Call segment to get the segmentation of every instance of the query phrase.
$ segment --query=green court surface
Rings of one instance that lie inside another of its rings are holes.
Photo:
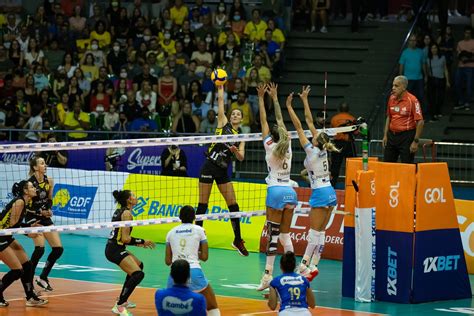
[[[320,274],[311,284],[316,295],[317,305],[331,308],[397,315],[429,315],[474,314],[474,298],[461,300],[406,305],[380,302],[370,303],[356,303],[353,299],[341,297],[342,263],[338,261],[324,260],[320,264]],[[110,263],[105,259],[104,250],[106,239],[103,238],[61,234],[65,251],[50,275],[51,278],[58,277],[60,278],[116,284],[121,284],[124,279],[124,273],[115,265]],[[202,265],[207,277],[218,295],[247,298],[262,299],[262,294],[255,289],[260,280],[265,262],[265,254],[251,253],[249,257],[239,256],[237,252],[228,250],[210,249],[209,260]],[[155,250],[151,250],[134,247],[128,247],[136,256],[144,262],[145,278],[140,286],[147,287],[160,288],[165,287],[169,271],[164,262],[164,244],[158,244]],[[22,236],[17,237],[30,256],[33,248],[32,240]],[[36,271],[39,275],[42,263],[46,260],[49,248]],[[474,276],[470,275],[470,281],[474,293]],[[7,267],[2,263],[0,267],[1,272],[7,271]]]

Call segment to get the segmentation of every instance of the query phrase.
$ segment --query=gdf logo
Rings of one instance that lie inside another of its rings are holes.
[[[446,201],[446,199],[444,197],[444,188],[427,188],[425,192],[424,197],[427,204],[438,203],[445,203]]]
[[[389,203],[390,207],[394,208],[398,206],[399,202],[399,192],[400,182],[398,182],[395,184],[390,186],[390,190],[389,194],[390,198]]]

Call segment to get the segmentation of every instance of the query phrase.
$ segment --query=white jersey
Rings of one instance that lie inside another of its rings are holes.
[[[265,180],[269,187],[274,186],[292,186],[290,179],[291,164],[292,158],[291,139],[290,141],[290,145],[285,159],[281,160],[276,157],[273,153],[273,151],[277,144],[273,140],[270,135],[263,140],[264,146],[266,153],[265,157],[269,173]]]
[[[308,177],[310,181],[311,187],[313,189],[324,187],[331,186],[330,179],[330,173],[329,168],[328,155],[327,150],[321,150],[317,147],[314,147],[310,142],[303,147],[307,155],[304,161],[304,165],[308,173]]]
[[[178,259],[183,259],[189,262],[191,268],[200,268],[199,257],[198,255],[200,244],[207,241],[205,230],[201,227],[197,225],[186,223],[175,227],[169,231],[166,238],[166,242],[170,245],[172,252],[172,260],[173,262]]]

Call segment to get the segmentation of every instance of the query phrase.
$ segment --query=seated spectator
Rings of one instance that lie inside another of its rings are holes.
[[[259,79],[264,83],[267,83],[271,81],[271,73],[269,68],[263,65],[263,61],[261,56],[259,55],[255,55],[254,58],[252,67],[251,67],[247,70],[246,77],[249,77],[251,72],[253,69],[257,70]]]
[[[136,60],[136,58],[134,54],[129,54],[127,61],[127,64],[123,65],[121,68],[121,73],[123,73],[125,68],[125,73],[127,74],[127,78],[128,80],[132,80],[142,72],[141,68],[138,64]]]
[[[179,78],[179,82],[181,89],[181,95],[183,96],[187,96],[187,92],[189,88],[193,82],[198,81],[199,83],[200,77],[195,73],[197,66],[197,62],[193,60],[189,63],[187,72]],[[200,82],[199,84],[199,91],[200,89]],[[192,102],[192,99],[188,100]]]
[[[34,70],[34,86],[36,90],[36,91],[40,91],[44,89],[49,89],[49,82],[48,78],[44,73],[44,68],[43,66],[38,64],[33,68]]]
[[[232,80],[232,84],[230,85],[231,82],[228,79],[228,86],[227,86],[229,93],[228,91],[229,98],[228,96],[229,106],[230,107],[232,103],[237,102],[240,91],[244,91],[245,93],[243,80],[240,78],[236,78]]]
[[[24,54],[21,50],[21,47],[18,41],[19,40],[14,39],[11,43],[9,48],[8,55],[9,58],[16,67],[22,67],[24,63]]]
[[[244,31],[244,38],[252,42],[258,42],[259,38],[259,34],[265,31],[268,27],[266,22],[262,20],[260,14],[260,10],[258,9],[253,9],[252,12],[252,20],[248,21],[246,25]]]
[[[11,99],[6,99],[5,103],[4,103],[3,107],[5,114],[4,123],[4,127],[8,129],[22,129],[26,122],[24,118],[20,117]],[[0,139],[5,140],[14,141],[18,141],[19,137],[19,132],[11,132],[9,133],[0,133]]]
[[[146,55],[146,64],[148,64],[150,68],[150,74],[155,78],[159,76],[162,70],[162,66],[161,68],[157,63],[157,59],[156,52],[154,51],[148,51]]]
[[[145,80],[149,82],[153,91],[156,91],[158,87],[158,79],[152,75],[151,76],[150,70],[151,72],[150,65],[146,64],[145,63],[142,67],[142,73],[136,76],[133,81],[133,87],[134,91],[136,91],[142,86],[142,82],[146,81]]]
[[[280,47],[281,52],[284,48],[286,39],[281,29],[276,27],[275,22],[272,18],[267,21],[268,29],[272,30],[272,40],[277,43]],[[260,39],[265,39],[264,33],[260,35]],[[266,31],[267,30],[263,31],[266,32]]]
[[[92,10],[93,10],[93,14],[87,21],[87,25],[89,29],[93,29],[97,24],[99,21],[105,24],[105,29],[107,29],[107,23],[108,23],[106,15],[102,12],[101,6],[97,4],[94,4]]]
[[[240,46],[236,43],[234,34],[230,34],[227,38],[227,43],[222,46],[221,46],[219,54],[219,59],[221,66],[225,68],[228,64],[232,62],[233,58],[237,56],[240,56]]]
[[[24,129],[28,129],[29,130],[26,134],[25,136],[25,140],[29,142],[39,142],[40,140],[40,136],[38,131],[43,129],[43,120],[41,116],[42,110],[42,106],[39,104],[34,104],[32,107],[32,112],[31,116],[23,127]]]
[[[25,86],[24,90],[25,94],[25,98],[28,102],[32,102],[36,96],[37,95],[37,91],[35,87],[35,78],[32,74],[28,74],[25,79]],[[11,86],[12,78],[11,74],[4,77],[5,85],[2,90],[1,88],[0,91],[0,98],[3,99],[7,97],[13,96],[13,89],[9,89],[9,85]]]
[[[13,88],[16,89],[24,89],[25,87],[26,82],[26,78],[24,75],[23,69],[19,67],[20,68],[13,69],[15,68],[10,68],[8,72],[10,73],[13,72],[12,85]],[[0,76],[2,79],[6,74],[6,73],[2,76]],[[14,69],[13,71],[11,70]]]
[[[172,104],[176,99],[176,95],[178,91],[178,87],[176,78],[171,74],[169,66],[165,66],[163,69],[163,73],[158,82],[158,102],[161,108],[157,110],[162,117],[169,110],[163,110],[169,106],[171,111]],[[168,117],[171,113],[165,115]]]
[[[94,92],[97,88],[98,83],[101,82],[104,84],[105,90],[108,95],[113,95],[113,83],[108,77],[107,72],[107,68],[105,67],[100,67],[99,70],[99,78],[91,82],[91,92],[94,93]]]
[[[202,17],[211,13],[211,8],[208,6],[203,4],[204,1],[202,0],[195,0],[195,4],[193,7],[193,9],[197,9],[198,12],[200,17]],[[191,18],[191,13],[190,16]]]
[[[99,49],[99,41],[96,39],[92,39],[94,40],[91,40],[90,50],[86,50],[85,55],[90,54],[92,54],[94,58],[94,63],[97,67],[101,67],[105,65],[106,65],[105,55],[103,51]]]
[[[213,27],[212,22],[211,14],[206,14],[202,16],[202,27],[195,31],[196,42],[197,41],[198,42],[205,39],[206,34],[211,34],[212,38],[217,38],[218,33],[217,29]]]
[[[215,28],[219,31],[222,31],[228,20],[228,16],[226,10],[226,6],[224,0],[221,0],[217,6],[217,9],[215,13],[214,11],[213,18],[213,24]]]
[[[200,128],[200,132],[203,133],[214,134],[217,127],[217,124],[216,113],[213,109],[209,109],[209,110],[205,119],[201,121]]]
[[[130,15],[138,13],[140,14],[140,16],[146,17],[150,16],[149,15],[148,5],[143,3],[141,0],[134,0],[129,4],[127,9]]]
[[[181,110],[173,119],[172,132],[177,133],[194,133],[198,131],[200,122],[198,117],[195,115],[193,115],[192,108],[191,104],[185,100]]]
[[[175,42],[171,37],[171,32],[167,30],[165,30],[164,34],[164,38],[160,43],[161,46],[165,52],[169,55],[173,55],[176,53],[175,46]]]
[[[236,33],[239,38],[242,38],[244,35],[244,30],[247,22],[243,19],[239,11],[235,11],[234,15],[230,16],[231,20],[231,29],[233,33]]]
[[[94,80],[98,79],[99,72],[99,68],[94,62],[94,57],[91,53],[87,53],[85,54],[84,54],[82,59],[80,63],[80,67],[84,75],[85,79],[86,79],[90,82],[94,81]]]
[[[111,131],[114,127],[115,125],[119,123],[119,115],[116,111],[116,109],[114,105],[110,105],[109,111],[105,112],[104,115],[103,121],[103,126],[104,130]]]
[[[76,77],[72,77],[69,82],[68,88],[69,88],[68,92],[69,98],[69,103],[68,105],[71,110],[74,106],[74,102],[79,101],[82,105],[84,102],[84,94],[81,88],[79,87],[78,80]]]
[[[38,103],[42,108],[42,112],[41,114],[44,121],[55,122],[56,120],[56,116],[55,105],[52,101],[50,97],[49,92],[47,89],[42,89],[44,90],[41,90],[37,99],[34,103]]]
[[[246,75],[246,71],[241,59],[240,56],[234,56],[233,60],[232,58],[232,63],[227,65],[226,69],[228,76],[228,80],[236,80],[234,79],[239,78],[243,79]]]
[[[74,71],[74,76],[77,78],[79,87],[82,90],[84,98],[88,96],[91,90],[91,81],[85,78],[84,74],[81,68],[76,68],[75,73]]]
[[[207,51],[211,54],[213,61],[216,59],[216,56],[218,52],[218,47],[214,37],[209,33],[205,35],[204,43],[205,41],[206,51]]]
[[[248,99],[249,102],[252,108],[254,114],[257,115],[259,111],[258,104],[258,97],[257,88],[259,84],[263,83],[260,78],[257,69],[254,68],[249,71],[249,76],[245,77],[245,90],[247,91]]]
[[[179,27],[183,24],[184,20],[188,18],[189,14],[189,13],[188,9],[186,5],[184,5],[182,0],[175,0],[175,5],[171,7],[170,12],[170,18],[174,25]]]
[[[74,15],[69,18],[70,31],[74,33],[77,38],[81,33],[82,33],[86,26],[86,22],[87,22],[86,18],[81,15],[81,6],[77,5],[76,5],[74,9]]]
[[[15,37],[18,42],[20,47],[20,51],[24,53],[26,52],[30,38],[29,33],[29,31],[26,25],[23,25],[20,30],[20,32],[19,36]]]
[[[193,32],[199,29],[203,26],[203,23],[201,22],[201,18],[198,7],[193,7],[190,14],[190,21],[191,29]]]
[[[161,175],[168,176],[178,176],[187,177],[187,158],[185,152],[176,145],[171,145],[164,149],[161,155],[161,160],[162,170]]]
[[[113,128],[113,131],[122,132],[130,131],[130,124],[125,113],[121,112],[119,114],[119,120]],[[115,138],[119,138],[124,137],[122,138],[127,138],[127,134],[121,134],[123,135],[117,134],[113,137]]]
[[[28,43],[28,46],[24,54],[24,60],[26,64],[27,67],[32,68],[34,65],[39,64],[43,65],[44,54],[43,52],[38,46],[35,38],[31,38]]]
[[[129,36],[130,27],[130,23],[131,23],[127,15],[127,11],[123,6],[120,10],[119,17],[117,23],[111,23],[111,34],[116,40],[122,44],[124,44]]]
[[[62,70],[55,73],[53,84],[53,95],[58,99],[60,99],[60,96],[62,93],[67,87],[67,78],[65,70]]]
[[[91,94],[89,111],[97,116],[98,116],[108,111],[111,103],[110,98],[110,97],[105,91],[105,87],[103,83],[99,82],[97,86],[97,89]]]
[[[60,66],[58,66],[57,70],[60,71],[64,69],[69,79],[74,76],[74,71],[76,70],[77,66],[72,53],[68,52],[67,51],[64,55],[63,60]]]
[[[192,114],[198,117],[201,122],[207,115],[207,113],[210,109],[209,105],[205,103],[203,103],[202,98],[202,96],[198,94],[194,96],[192,106]]]
[[[120,105],[126,102],[127,100],[127,92],[132,87],[127,86],[127,79],[122,78],[117,81],[117,85],[114,91],[112,102],[115,106]]]
[[[78,132],[72,132],[68,133],[69,140],[84,140],[88,138],[88,134],[80,131],[89,130],[90,128],[90,121],[89,114],[82,111],[82,103],[76,99],[73,106],[73,111],[67,113],[64,124],[66,129],[70,130],[74,130]]]
[[[204,77],[202,80],[201,88],[202,92],[202,95],[207,95],[209,92],[214,90],[215,86],[212,80],[211,81],[212,67],[211,69],[210,67],[206,69]]]
[[[189,101],[189,102],[193,102],[195,96],[198,95],[202,97],[202,91],[201,84],[199,80],[193,80],[189,85],[186,90],[186,92],[185,99]]]
[[[22,89],[18,89],[15,93],[15,99],[11,102],[15,103],[15,106],[18,114],[22,117],[27,121],[31,116],[31,103],[27,100],[25,99],[25,95],[23,90]]]
[[[270,67],[273,71],[273,77],[279,77],[281,73],[283,65],[282,62],[280,46],[276,42],[272,40],[272,30],[268,28],[265,34],[265,40],[261,41],[257,49],[260,48],[261,52],[265,53],[270,63]]]
[[[127,120],[130,122],[141,116],[142,109],[141,107],[136,100],[136,93],[132,90],[128,90],[126,96],[127,94],[127,99],[125,103],[123,103],[120,107],[120,112],[125,114],[127,116]]]
[[[138,103],[138,105],[142,108],[142,112],[145,108],[154,116],[156,112],[157,94],[153,91],[149,80],[143,80],[141,87],[141,90],[137,91],[136,94],[136,100]]]
[[[231,17],[235,16],[238,12],[242,20],[247,20],[247,14],[244,5],[241,0],[233,0],[233,2],[230,8],[229,15]]]
[[[198,43],[198,51],[195,51],[192,53],[191,60],[195,60],[197,64],[196,70],[196,74],[203,76],[206,69],[206,68],[211,67],[211,66],[213,62],[213,58],[211,54],[206,49],[206,44],[203,40]]]
[[[250,133],[251,131],[251,126],[252,126],[254,122],[253,115],[251,107],[247,101],[247,96],[246,92],[242,91],[238,92],[238,97],[237,102],[233,102],[231,105],[230,110],[231,112],[236,109],[238,109],[242,114],[242,119],[241,126],[240,126],[243,133]]]
[[[120,74],[120,70],[123,65],[127,63],[127,56],[125,52],[120,49],[120,44],[117,40],[113,43],[112,50],[111,49],[107,56],[107,60],[109,73],[113,74],[118,77]]]
[[[56,105],[56,123],[60,128],[64,128],[65,119],[67,114],[69,111],[69,106],[68,108],[69,100],[69,96],[67,92],[63,92],[61,96],[60,100]]]
[[[226,44],[227,43],[227,39],[231,33],[234,37],[235,41],[237,45],[240,45],[240,39],[239,35],[235,32],[233,31],[231,26],[228,25],[224,27],[223,31],[219,33],[217,43],[218,46],[220,47]]]
[[[260,8],[262,11],[262,16],[263,16],[265,20],[271,19],[275,21],[280,29],[284,29],[284,20],[283,22],[284,11],[283,0],[263,0]]]
[[[48,73],[52,72],[58,68],[61,64],[63,60],[64,52],[64,51],[59,49],[57,40],[51,40],[49,46],[44,52],[44,65],[47,70]]]
[[[210,108],[214,109],[215,112],[218,113],[218,105],[217,94],[215,88],[211,91],[209,91],[205,99],[205,103],[208,104],[209,104]],[[228,94],[224,89],[224,105],[227,104],[228,104]]]
[[[165,8],[162,13],[162,17],[163,25],[164,30],[172,30],[173,26],[173,21],[171,18],[171,16],[170,9]]]
[[[191,31],[191,26],[189,20],[184,20],[181,29],[176,33],[174,38],[176,42],[183,41],[184,41],[185,38],[189,38],[191,41],[195,42],[195,36],[192,30]]]
[[[59,168],[65,168],[67,164],[68,158],[68,152],[65,150],[59,150],[57,151],[49,151],[41,152],[40,155],[45,161],[45,162],[48,167]],[[46,141],[50,143],[54,143],[58,141],[57,140],[55,134],[51,133],[49,133],[47,137]]]
[[[191,38],[187,37],[185,37],[182,42],[180,41],[176,42],[175,46],[176,52],[175,56],[177,64],[182,65],[184,66],[189,64],[190,60],[189,56],[185,53],[183,49],[184,49],[183,42],[188,42],[188,44],[190,40],[191,42]]]
[[[158,128],[156,121],[150,118],[150,114],[149,110],[146,107],[142,109],[141,113],[141,117],[139,117],[133,120],[130,127],[131,131],[148,132],[156,132]]]
[[[9,49],[11,47],[12,43],[17,37],[20,33],[21,21],[17,21],[16,15],[13,13],[8,13],[7,18],[7,23],[6,23],[2,25],[3,41],[5,48]]]

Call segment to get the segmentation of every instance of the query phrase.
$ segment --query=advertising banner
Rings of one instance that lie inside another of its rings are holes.
[[[413,287],[412,299],[414,303],[439,300],[468,298],[472,296],[458,223],[450,181],[447,163],[418,163],[416,205],[416,224],[414,260]]]
[[[301,256],[304,254],[307,244],[308,238],[308,231],[310,227],[309,214],[298,214],[298,211],[302,208],[310,208],[308,201],[311,194],[311,188],[295,188],[298,196],[298,204],[295,210],[290,229],[290,235],[294,248],[295,254]],[[326,229],[325,247],[321,258],[338,260],[342,260],[343,235],[344,215],[332,213]],[[259,230],[262,232],[260,240],[260,252],[266,252],[268,234],[264,226]],[[343,211],[344,207],[343,203],[344,199],[344,191],[340,190],[336,190],[336,192],[338,203],[335,209]],[[283,253],[283,249],[279,242],[278,247],[278,253]]]
[[[461,239],[463,246],[465,258],[469,274],[474,274],[474,201],[462,200],[454,200],[457,214],[458,223],[460,229]]]

